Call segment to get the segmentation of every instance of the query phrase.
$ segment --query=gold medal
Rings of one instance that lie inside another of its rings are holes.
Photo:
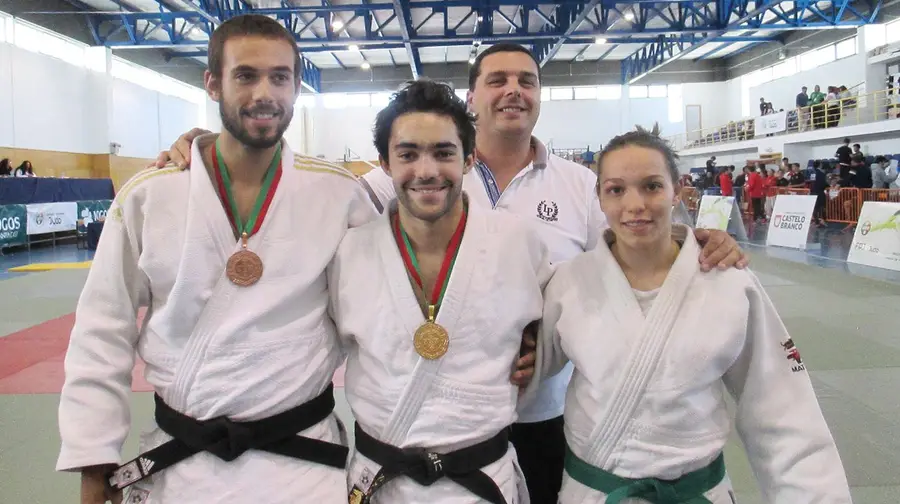
[[[427,306],[427,320],[415,332],[413,338],[414,349],[423,358],[430,360],[435,360],[444,356],[449,348],[449,333],[445,328],[435,322],[437,308],[442,302],[444,291],[449,281],[449,276],[459,248],[466,220],[466,206],[464,210],[456,229],[450,241],[439,273],[434,285],[431,300],[423,299],[423,306]],[[409,240],[402,228],[398,214],[394,214],[391,219],[394,234],[408,273],[411,278],[422,291],[422,297],[425,298],[425,290],[415,253]]]
[[[433,360],[437,359],[445,355],[449,347],[449,335],[446,329],[440,325],[428,320],[416,330],[414,337],[414,347],[418,354],[426,359]]]
[[[261,278],[263,270],[263,264],[258,255],[251,251],[247,250],[247,233],[242,233],[242,249],[231,256],[227,262],[226,267],[226,274],[230,281],[239,286],[249,286],[254,284]]]

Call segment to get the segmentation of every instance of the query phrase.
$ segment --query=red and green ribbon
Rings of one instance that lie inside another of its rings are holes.
[[[212,158],[218,191],[223,201],[228,203],[226,209],[231,224],[239,236],[246,234],[248,238],[258,231],[266,215],[280,180],[282,171],[281,166],[282,151],[280,141],[276,149],[275,154],[267,170],[258,196],[247,222],[242,222],[236,201],[231,190],[231,180],[217,140],[213,147]]]
[[[451,238],[438,276],[435,283],[431,298],[427,300],[429,304],[428,317],[431,322],[439,309],[448,284],[450,274],[455,264],[467,218],[467,210],[464,208],[461,218]],[[424,293],[425,289],[422,280],[420,267],[414,250],[407,234],[400,223],[399,213],[395,213],[392,217],[392,225],[396,241],[408,273]]]

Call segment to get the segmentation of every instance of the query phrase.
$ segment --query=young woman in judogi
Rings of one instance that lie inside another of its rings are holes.
[[[849,488],[835,444],[823,417],[800,355],[758,279],[750,271],[735,269],[698,274],[698,245],[689,228],[671,223],[671,209],[678,200],[676,155],[658,134],[640,129],[614,138],[599,156],[598,193],[610,227],[597,248],[559,266],[545,293],[545,308],[536,375],[552,374],[569,358],[576,367],[567,395],[565,418],[568,449],[560,503],[732,504],[735,500],[721,455],[731,428],[724,391],[736,399],[736,426],[766,502],[782,504],[830,504],[850,502]]]

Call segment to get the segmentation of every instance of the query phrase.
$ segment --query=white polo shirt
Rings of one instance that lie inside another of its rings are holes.
[[[569,260],[581,253],[594,248],[606,227],[606,219],[600,208],[595,188],[597,177],[591,170],[581,165],[548,153],[546,147],[533,136],[532,144],[535,151],[534,160],[516,175],[504,191],[500,193],[491,171],[480,160],[463,179],[463,189],[468,195],[470,203],[511,212],[530,222],[549,250],[551,262],[555,265]],[[534,400],[525,408],[520,411],[519,422],[526,423],[545,421],[563,415],[566,389],[574,367],[569,363],[559,374],[544,381],[540,387]],[[396,195],[392,181],[382,170],[373,169],[362,177],[384,209]]]

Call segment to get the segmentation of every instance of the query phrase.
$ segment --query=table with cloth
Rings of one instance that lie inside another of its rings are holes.
[[[82,201],[87,200],[110,200],[114,198],[115,192],[111,179],[44,178],[40,177],[0,177],[0,206],[6,205]]]

